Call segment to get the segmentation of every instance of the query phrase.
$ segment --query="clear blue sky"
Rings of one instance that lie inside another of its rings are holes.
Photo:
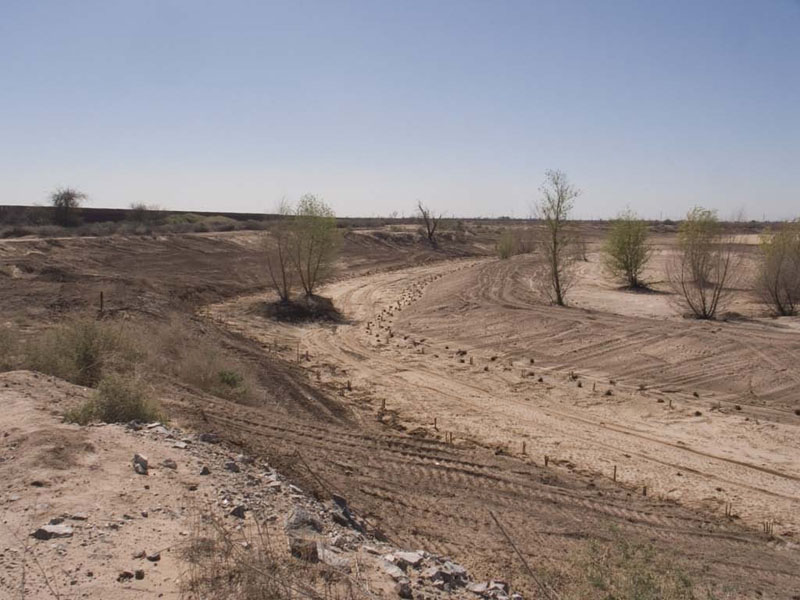
[[[43,204],[54,186],[74,186],[90,194],[90,206],[126,206],[138,200],[174,209],[268,211],[282,198],[313,192],[328,200],[340,215],[410,214],[417,199],[455,216],[526,215],[547,168],[561,168],[583,191],[575,214],[584,217],[607,217],[628,205],[648,217],[678,217],[695,203],[718,209],[723,217],[743,208],[749,218],[800,216],[800,8],[799,0],[471,1],[268,2],[177,0],[1,0],[0,17],[0,204]]]

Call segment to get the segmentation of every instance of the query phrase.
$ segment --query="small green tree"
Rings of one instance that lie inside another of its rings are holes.
[[[667,274],[673,288],[696,317],[703,319],[714,319],[720,309],[729,300],[732,282],[741,276],[741,257],[736,253],[734,236],[726,235],[714,211],[695,206],[680,225],[678,237],[678,251],[667,267]]]
[[[72,188],[58,188],[50,196],[51,203],[55,210],[55,214],[54,219],[57,224],[64,226],[74,226],[77,222],[78,210],[83,202],[87,198],[86,194]]]
[[[580,190],[570,183],[565,173],[555,170],[547,170],[545,180],[540,190],[542,196],[535,209],[536,216],[543,221],[545,230],[539,241],[539,245],[544,263],[544,274],[540,281],[540,286],[545,295],[554,303],[560,306],[566,305],[566,295],[573,282],[573,265],[576,257],[575,250],[576,237],[574,228],[568,219],[574,205],[574,201],[580,194]]]
[[[623,280],[629,288],[634,289],[647,286],[642,277],[644,270],[652,255],[652,248],[648,242],[648,226],[634,211],[627,209],[619,214],[612,224],[604,246],[604,264],[613,277]]]
[[[759,269],[756,279],[756,290],[762,299],[777,315],[788,316],[796,314],[800,305],[800,221],[796,220],[785,224],[773,232],[762,236]]]
[[[300,198],[294,213],[291,247],[291,259],[296,272],[307,297],[312,297],[317,286],[329,273],[338,251],[340,239],[336,224],[335,213],[324,201],[311,194],[306,194]]]
[[[268,274],[275,290],[279,297],[281,302],[285,303],[290,300],[294,285],[294,272],[291,261],[292,257],[292,225],[291,221],[294,209],[285,198],[279,205],[277,211],[280,218],[265,238],[264,242],[266,254]]]

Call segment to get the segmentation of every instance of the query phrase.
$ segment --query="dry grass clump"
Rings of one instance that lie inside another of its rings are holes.
[[[18,332],[8,326],[0,326],[0,372],[15,369],[18,347],[19,349],[19,339]]]
[[[114,375],[110,375],[101,380],[93,397],[81,405],[66,412],[65,417],[67,421],[83,425],[96,421],[108,423],[125,423],[133,421],[150,422],[163,420],[163,416],[157,403],[150,398],[147,392],[147,385],[139,379]]]
[[[619,530],[613,530],[607,542],[592,541],[586,551],[569,567],[568,572],[549,572],[545,576],[550,588],[558,590],[560,598],[568,600],[709,600],[721,598],[708,589],[700,589],[685,572],[672,562],[670,558],[649,544],[631,542]]]
[[[149,362],[152,368],[208,393],[238,402],[247,403],[254,398],[256,386],[255,378],[248,367],[226,353],[218,345],[206,336],[191,330],[187,324],[177,319],[173,319],[165,326],[159,328],[153,335],[149,349]]]
[[[24,356],[24,365],[28,368],[52,375],[82,386],[95,387],[106,375],[127,370],[141,359],[142,352],[129,327],[121,323],[102,321],[89,318],[79,318],[47,330],[26,345]]]
[[[22,361],[24,367],[61,378],[76,384],[88,387],[100,387],[101,383],[121,389],[121,381],[157,381],[160,376],[166,376],[214,395],[239,402],[250,402],[254,396],[255,379],[249,368],[223,350],[218,342],[196,331],[188,323],[174,318],[165,325],[126,321],[99,320],[85,317],[72,320],[40,333],[25,343]],[[0,353],[0,367],[5,360],[4,353]]]
[[[289,553],[285,543],[277,543],[258,518],[254,518],[252,527],[235,528],[209,513],[202,513],[197,519],[189,541],[183,550],[182,557],[189,567],[181,580],[181,597],[187,600],[214,598],[218,600],[286,600],[304,598],[316,600],[350,600],[364,595],[348,576],[318,563],[313,564],[293,558]]]

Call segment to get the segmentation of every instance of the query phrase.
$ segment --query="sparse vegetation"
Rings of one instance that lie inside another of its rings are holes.
[[[107,375],[124,370],[126,365],[137,362],[143,355],[125,326],[112,322],[105,322],[86,317],[76,319],[47,330],[26,344],[24,362],[27,368],[56,376],[76,384],[93,388]]]
[[[574,200],[580,195],[580,191],[570,183],[566,175],[562,171],[552,170],[546,172],[545,181],[540,190],[542,196],[535,209],[536,216],[543,221],[545,231],[538,243],[545,272],[540,276],[541,291],[555,304],[561,306],[566,305],[567,294],[573,282],[572,268],[575,258],[575,232],[568,220],[574,205]]]
[[[763,301],[779,316],[789,316],[797,314],[800,303],[800,221],[796,220],[782,225],[775,231],[762,235],[760,262],[755,284],[756,291]]]
[[[78,214],[80,206],[87,198],[86,194],[72,188],[58,188],[51,194],[50,199],[51,203],[55,210],[55,223],[62,226],[73,226],[77,224],[78,220]]]
[[[79,406],[66,412],[64,417],[67,421],[83,425],[96,421],[108,423],[126,423],[131,421],[150,422],[162,420],[163,416],[157,404],[147,395],[145,383],[139,379],[114,375],[110,375],[101,380],[93,397]]]
[[[501,233],[497,243],[497,252],[500,259],[509,259],[514,253],[515,240],[511,231],[507,229]]]
[[[0,372],[13,369],[16,363],[16,356],[19,344],[18,332],[11,327],[0,325]]]
[[[740,259],[735,250],[733,237],[725,234],[715,212],[701,207],[696,207],[688,213],[679,230],[679,245],[677,255],[668,266],[668,277],[673,287],[694,316],[701,319],[714,319],[730,297],[730,285],[740,274]]]
[[[288,556],[284,544],[277,544],[268,528],[268,520],[256,518],[252,527],[234,528],[208,511],[200,514],[182,554],[189,567],[186,577],[182,579],[182,598],[205,598],[245,600],[287,600],[306,597],[312,600],[349,600],[363,595],[353,586],[353,579],[321,563],[313,564]]]
[[[609,542],[592,541],[587,550],[578,560],[574,570],[580,576],[563,576],[557,584],[561,597],[571,600],[696,600],[714,597],[706,593],[698,594],[697,588],[685,572],[678,568],[661,552],[657,552],[653,545],[631,542],[621,532],[613,530]]]
[[[417,208],[418,216],[422,219],[425,233],[427,239],[432,248],[438,249],[438,230],[443,214],[435,215],[432,210],[420,201],[418,201]]]
[[[642,278],[644,270],[652,255],[652,249],[648,241],[648,228],[646,223],[638,217],[634,211],[628,209],[619,214],[617,219],[613,221],[604,245],[605,266],[612,276],[623,281],[628,288],[635,289],[647,286]]]

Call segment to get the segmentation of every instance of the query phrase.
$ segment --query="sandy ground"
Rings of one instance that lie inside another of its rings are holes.
[[[630,540],[655,543],[658,551],[676,556],[696,580],[733,587],[736,597],[789,598],[800,588],[798,439],[796,322],[762,318],[747,297],[734,309],[748,318],[711,324],[688,321],[675,314],[669,294],[625,294],[604,277],[594,256],[579,266],[587,277],[574,291],[575,308],[563,309],[543,305],[531,292],[532,269],[522,256],[509,261],[474,257],[432,262],[428,254],[402,256],[372,239],[359,239],[343,262],[352,269],[323,290],[344,311],[346,322],[336,325],[286,326],[266,321],[257,308],[266,296],[257,286],[255,250],[233,238],[225,241],[178,240],[176,249],[151,241],[136,243],[153,256],[141,277],[148,277],[138,305],[146,307],[149,293],[163,304],[162,287],[197,304],[218,297],[198,314],[236,334],[238,350],[257,353],[264,368],[300,383],[281,387],[275,403],[243,408],[211,398],[170,397],[170,409],[181,418],[195,420],[255,454],[263,454],[307,488],[341,493],[396,544],[454,557],[481,578],[502,572],[525,591],[527,575],[487,513],[498,513],[528,561],[544,567],[564,565],[591,540],[608,537],[609,528],[618,528]],[[117,241],[112,252],[97,259],[105,273],[121,261],[132,271],[124,286],[138,290],[136,254]],[[62,283],[64,298],[86,298],[85,285]],[[238,278],[229,261],[239,249],[249,247]],[[764,520],[775,521],[773,537],[760,532]],[[34,289],[43,297],[52,290],[39,278]],[[182,273],[175,289],[168,287],[172,271]],[[387,260],[370,268],[373,253]],[[95,241],[80,252],[98,251]],[[23,306],[11,289],[8,297]],[[728,502],[734,517],[724,515]]]
[[[706,514],[724,515],[727,506],[744,525],[759,531],[765,521],[774,522],[775,532],[791,543],[800,533],[800,418],[794,414],[800,396],[797,354],[800,344],[795,327],[767,319],[708,323],[687,320],[676,315],[671,295],[623,293],[602,279],[597,263],[580,265],[584,274],[594,273],[595,281],[574,289],[577,308],[565,309],[544,305],[534,297],[529,281],[533,274],[523,256],[509,261],[469,259],[350,279],[329,286],[324,290],[348,317],[347,325],[294,327],[266,322],[252,311],[259,298],[246,297],[209,308],[208,315],[267,345],[279,342],[288,358],[297,353],[316,379],[340,387],[350,385],[354,404],[367,397],[396,412],[404,426],[442,433],[505,450],[527,462],[553,461],[570,469],[605,478],[612,477],[651,497],[672,500]],[[607,310],[614,295],[614,312]]]

